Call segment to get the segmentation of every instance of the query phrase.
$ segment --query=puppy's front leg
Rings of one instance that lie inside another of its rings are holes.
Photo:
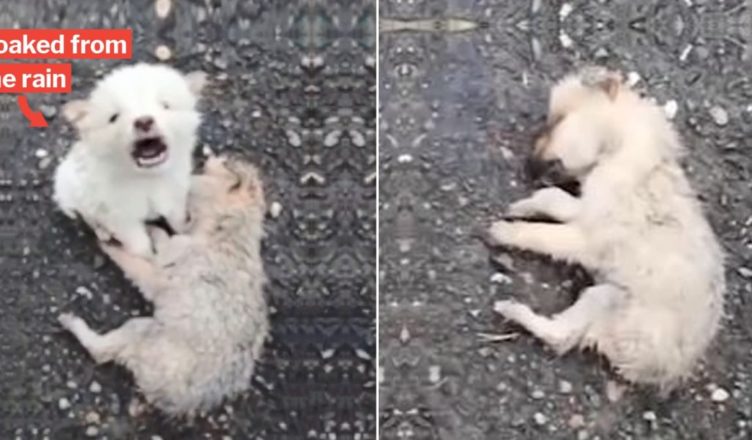
[[[181,234],[170,236],[161,228],[152,226],[147,229],[153,243],[156,254],[158,264],[163,266],[168,264],[172,264],[183,256],[187,250],[191,240],[190,236]]]
[[[578,214],[580,210],[580,200],[563,190],[557,187],[549,187],[535,191],[531,197],[517,201],[511,205],[508,210],[508,215],[514,217],[523,218],[541,215],[560,222],[568,222],[574,219]]]
[[[181,194],[172,194],[169,199],[169,203],[163,203],[164,206],[162,214],[169,225],[176,234],[186,233],[190,225],[190,217],[187,208],[187,192],[185,195]]]
[[[122,243],[126,250],[130,253],[146,258],[153,256],[152,245],[149,235],[148,235],[145,227],[141,223],[125,226],[116,226],[111,227],[111,231],[115,238]]]
[[[586,252],[586,239],[583,233],[577,226],[565,224],[558,224],[534,222],[518,222],[498,221],[491,226],[484,239],[490,246],[508,246],[548,255],[558,260],[582,263]]]
[[[127,278],[131,280],[142,293],[145,298],[150,301],[154,301],[154,296],[163,288],[165,281],[161,272],[154,262],[145,258],[127,252],[120,247],[113,246],[105,243],[100,243],[101,250],[108,255],[123,271]]]

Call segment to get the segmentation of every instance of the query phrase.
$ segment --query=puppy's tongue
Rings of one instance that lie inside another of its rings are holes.
[[[162,139],[157,137],[157,138],[142,139],[135,143],[132,155],[137,164],[141,167],[150,167],[158,165],[165,161],[167,156],[167,148]]]
[[[138,157],[146,159],[151,158],[158,156],[165,149],[159,143],[158,141],[153,141],[139,147]]]

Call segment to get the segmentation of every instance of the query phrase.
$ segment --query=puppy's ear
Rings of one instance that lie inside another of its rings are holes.
[[[190,90],[194,95],[199,96],[204,88],[208,82],[208,78],[206,73],[201,71],[196,71],[188,73],[184,76],[188,84]]]
[[[616,98],[623,83],[623,79],[620,73],[611,71],[608,71],[603,78],[596,83],[596,86],[600,88],[612,101]]]
[[[66,119],[74,125],[78,126],[83,118],[88,114],[89,110],[89,103],[84,100],[76,100],[68,102],[64,105],[62,109],[62,113]]]
[[[245,189],[254,197],[263,199],[263,185],[256,167],[250,164],[236,161],[228,161],[227,166],[230,171],[237,179],[231,190]]]

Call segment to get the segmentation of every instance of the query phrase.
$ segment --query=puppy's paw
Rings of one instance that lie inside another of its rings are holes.
[[[519,322],[521,316],[528,310],[527,306],[514,300],[501,300],[494,303],[494,311],[509,320]]]
[[[488,229],[486,233],[486,243],[490,246],[496,247],[501,246],[509,245],[514,234],[515,227],[513,222],[502,220],[494,223]]]
[[[537,210],[534,203],[531,198],[526,198],[513,203],[508,207],[506,211],[505,216],[509,218],[527,218],[533,216],[537,214]]]
[[[165,242],[169,241],[170,237],[168,233],[163,229],[157,226],[147,226],[147,232],[154,246],[158,250]]]
[[[472,227],[469,233],[470,237],[474,238],[479,240],[489,247],[493,247],[494,246],[492,238],[489,233],[489,226],[483,225],[476,225]]]
[[[71,332],[75,332],[75,329],[81,327],[83,324],[85,327],[85,322],[79,317],[71,313],[64,313],[58,316],[58,321],[62,327]]]

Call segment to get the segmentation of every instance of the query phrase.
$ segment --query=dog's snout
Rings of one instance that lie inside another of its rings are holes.
[[[557,184],[567,179],[567,172],[561,160],[544,160],[537,158],[530,158],[527,163],[528,175],[534,180],[539,181],[544,180],[552,184]]]
[[[154,119],[150,116],[138,117],[134,122],[134,126],[137,131],[146,132],[150,131],[154,123]]]
[[[527,160],[526,164],[527,174],[534,180],[538,179],[545,174],[546,170],[549,166],[549,162],[536,157],[532,157]]]

